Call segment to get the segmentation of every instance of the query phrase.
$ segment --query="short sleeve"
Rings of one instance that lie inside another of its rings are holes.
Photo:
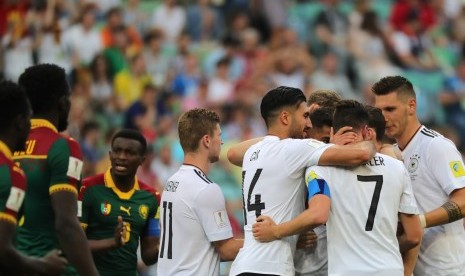
[[[415,197],[413,191],[410,178],[408,173],[406,169],[402,165],[403,171],[402,181],[403,185],[403,189],[400,202],[399,208],[399,212],[407,214],[419,214],[419,213]]]
[[[322,154],[327,148],[331,146],[330,144],[326,144],[316,140],[312,139],[288,139],[287,142],[286,153],[287,163],[291,171],[295,171],[299,169],[317,165]]]
[[[11,167],[11,171],[8,166],[2,166],[0,169],[0,220],[6,221],[16,225],[17,221],[17,218],[24,201],[26,185],[26,180],[23,171],[19,167],[15,166]]]
[[[49,186],[49,193],[52,194],[56,192],[66,191],[78,194],[78,190],[81,182],[81,173],[83,165],[82,156],[79,144],[75,140],[62,138],[56,141],[51,148],[48,154],[48,162],[51,174]]]
[[[457,189],[464,188],[465,186],[465,173],[463,161],[461,156],[454,144],[449,140],[443,137],[437,137],[431,141],[428,152],[428,160],[429,168],[434,177],[437,182],[448,195]]]
[[[89,189],[84,185],[83,185],[80,190],[78,197],[78,203],[77,201],[78,206],[77,210],[78,214],[78,218],[81,224],[81,227],[85,230],[86,230],[88,225],[89,207],[90,209],[89,202],[90,192],[88,192]]]
[[[305,182],[307,186],[308,195],[308,199],[318,194],[325,195],[331,198],[330,189],[325,177],[326,173],[326,168],[318,166],[313,166],[306,169],[305,176]]]
[[[194,210],[207,237],[210,242],[228,239],[232,237],[232,230],[226,210],[224,197],[219,186],[213,183],[206,186],[196,197],[194,201]]]

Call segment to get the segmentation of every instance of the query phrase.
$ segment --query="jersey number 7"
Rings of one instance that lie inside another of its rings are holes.
[[[368,214],[368,217],[365,228],[365,231],[372,231],[375,217],[379,200],[383,182],[383,176],[381,175],[357,175],[357,180],[361,182],[374,182],[376,183]]]
[[[247,206],[245,200],[244,181],[246,173],[246,171],[242,171],[242,192],[244,211],[244,221],[246,226],[247,224],[247,212],[255,211],[256,218],[257,216],[258,218],[261,214],[261,210],[265,209],[265,203],[261,201],[261,194],[255,194],[254,203],[251,203],[251,196],[257,182],[260,176],[263,169],[257,169],[250,185],[249,188],[247,195]]]

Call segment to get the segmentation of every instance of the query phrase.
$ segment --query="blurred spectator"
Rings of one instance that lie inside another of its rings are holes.
[[[214,77],[210,79],[208,86],[207,99],[207,103],[214,106],[221,106],[228,102],[234,101],[234,89],[235,83],[229,79],[229,71],[231,60],[226,57],[219,60],[216,67],[216,73]]]
[[[78,22],[63,32],[63,43],[68,54],[71,58],[73,63],[73,67],[78,67],[82,65],[88,66],[93,59],[103,48],[103,46],[100,35],[96,29],[95,22],[95,16],[96,10],[95,6],[91,4],[87,4],[82,9]]]
[[[191,4],[187,9],[187,15],[186,26],[187,32],[193,41],[196,42],[218,40],[222,34],[223,28],[223,23],[215,9],[210,6],[210,0],[198,0],[196,4]]]
[[[124,23],[125,25],[134,26],[140,34],[145,34],[147,29],[150,25],[147,21],[148,17],[147,13],[142,11],[140,7],[140,0],[128,0],[127,2],[126,0],[126,5],[123,10]]]
[[[184,59],[184,66],[183,70],[176,75],[171,85],[171,88],[176,95],[187,98],[191,97],[195,97],[195,93],[197,92],[198,88],[201,78],[201,73],[197,57],[192,54],[188,54]]]
[[[110,47],[115,45],[114,29],[119,28],[124,25],[123,12],[122,7],[114,7],[107,11],[106,18],[106,24],[101,31],[102,41],[104,47]],[[127,43],[127,52],[130,56],[138,52],[142,48],[143,44],[142,40],[138,32],[135,28],[128,24],[125,28]]]
[[[147,84],[151,84],[152,82],[151,76],[147,73],[146,68],[145,60],[141,54],[136,54],[131,60],[129,70],[124,70],[120,72],[115,76],[114,83],[114,88],[118,103],[119,108],[124,109],[128,108],[133,102],[140,98],[143,89]]]
[[[121,71],[128,70],[129,66],[128,57],[135,55],[130,55],[129,50],[129,45],[128,38],[126,30],[126,26],[120,25],[111,29],[113,39],[112,40],[113,44],[106,48],[103,52],[103,54],[107,60],[110,77],[112,78]]]
[[[180,164],[174,161],[172,157],[172,148],[171,141],[165,137],[161,137],[154,143],[155,151],[155,157],[151,164],[151,170],[158,176],[158,180],[161,188],[160,191],[162,191],[165,185],[168,178],[176,172],[180,165]]]
[[[136,174],[136,177],[141,181],[149,185],[153,188],[159,193],[163,192],[162,191],[162,188],[159,183],[157,175],[155,171],[151,170],[151,165],[154,159],[155,155],[155,153],[152,145],[149,144],[147,148],[147,149],[144,162],[140,165]]]
[[[172,58],[164,54],[163,51],[164,35],[162,31],[158,29],[152,29],[148,34],[145,39],[146,48],[144,49],[143,56],[146,62],[147,66],[147,71],[152,77],[154,84],[160,87],[164,85],[169,78],[168,76],[173,74],[173,62]]]
[[[109,104],[110,100],[113,96],[113,85],[112,85],[110,73],[107,61],[103,55],[99,54],[93,59],[90,65],[90,70],[92,79],[91,94],[92,99],[94,106],[100,105],[103,106]]]
[[[421,29],[426,30],[431,28],[437,23],[437,18],[435,12],[432,8],[430,4],[431,1],[417,0],[396,0],[392,8],[389,20],[392,26],[397,30],[404,30],[410,19],[413,13],[415,14],[419,21],[418,23]]]
[[[330,50],[337,51],[341,55],[345,54],[346,37],[348,29],[348,20],[345,14],[343,14],[339,9],[340,0],[323,0],[322,3],[324,4],[323,9],[317,16],[314,24],[315,28],[316,35],[320,43],[322,43],[324,51]]]
[[[154,12],[152,21],[153,27],[160,28],[165,33],[166,37],[169,42],[175,42],[181,33],[185,25],[186,20],[186,16],[184,8],[178,5],[176,0],[164,0],[162,4]]]
[[[221,42],[221,46],[214,50],[206,57],[202,66],[206,76],[210,77],[214,76],[216,68],[217,63],[221,58],[226,57],[230,58],[231,64],[229,73],[229,77],[233,80],[238,80],[244,74],[245,66],[245,61],[239,54],[240,47],[241,43],[240,39],[230,36],[225,36]]]
[[[439,100],[443,106],[446,117],[446,121],[456,130],[459,136],[460,142],[458,146],[461,151],[465,150],[465,60],[462,59],[457,67],[456,75],[450,77],[445,81],[444,90],[439,95]]]
[[[96,173],[95,169],[98,162],[103,156],[103,154],[99,148],[99,139],[102,135],[100,126],[94,121],[90,121],[84,123],[81,129],[80,134],[81,139],[79,141],[81,148],[83,156],[83,164],[82,173],[83,177],[87,177]]]

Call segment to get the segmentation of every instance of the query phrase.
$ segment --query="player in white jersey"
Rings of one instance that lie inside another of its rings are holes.
[[[452,276],[465,275],[465,231],[461,220],[465,213],[465,174],[462,157],[453,143],[436,132],[422,126],[417,117],[416,110],[416,96],[412,84],[406,79],[400,76],[384,77],[372,87],[375,97],[375,105],[382,110],[386,120],[386,135],[396,139],[397,144],[402,153],[404,164],[409,172],[414,193],[421,213],[420,218],[422,225],[426,227],[414,275],[425,276],[431,275],[438,276],[448,275]]]
[[[219,260],[234,260],[244,241],[234,239],[226,210],[224,197],[218,185],[207,178],[206,174],[211,163],[218,161],[222,142],[219,116],[214,112],[203,109],[193,109],[183,114],[179,120],[178,129],[180,142],[184,152],[184,163],[176,173],[168,179],[163,192],[160,205],[161,239],[157,271],[159,275],[167,276],[172,275],[184,275],[201,276],[219,275]]]
[[[231,275],[284,275],[294,275],[293,257],[297,236],[265,244],[255,241],[252,234],[252,225],[257,217],[263,214],[271,216],[278,222],[289,221],[305,209],[305,186],[303,178],[305,168],[317,164],[351,165],[360,164],[369,160],[373,155],[375,151],[373,144],[368,142],[349,146],[326,145],[318,141],[310,139],[287,139],[291,138],[302,138],[306,129],[310,126],[304,93],[299,89],[287,87],[279,87],[268,92],[262,100],[260,110],[268,129],[268,135],[261,141],[251,146],[245,153],[242,164],[243,168],[243,192],[245,223],[244,230],[245,239],[244,244],[231,268]],[[228,153],[228,158],[235,154]]]
[[[365,164],[354,168],[313,166],[307,169],[306,176],[309,195],[309,208],[294,220],[277,225],[267,217],[263,216],[259,217],[253,227],[254,236],[259,240],[266,241],[298,233],[308,228],[324,223],[329,214],[329,219],[327,223],[329,275],[404,275],[401,255],[399,249],[399,243],[402,250],[411,248],[420,242],[422,231],[417,215],[417,210],[407,173],[401,162],[386,155],[376,154],[374,158]],[[336,108],[333,121],[334,129],[338,130],[345,126],[351,126],[358,140],[368,140],[374,137],[373,130],[368,128],[368,114],[363,105],[355,101],[348,100],[340,102]],[[398,241],[396,237],[398,214],[405,231]]]

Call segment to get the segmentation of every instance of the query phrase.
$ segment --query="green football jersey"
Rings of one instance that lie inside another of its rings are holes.
[[[158,201],[154,189],[136,179],[134,184],[134,188],[128,192],[121,192],[116,186],[111,176],[110,169],[106,173],[84,179],[82,187],[79,196],[79,207],[78,216],[89,240],[97,240],[110,238],[114,237],[117,221],[117,217],[121,215],[126,224],[127,233],[125,239],[125,245],[119,248],[100,253],[96,253],[93,255],[96,266],[101,275],[137,275],[137,250],[139,243],[139,238],[146,235],[149,219],[157,219]]]
[[[31,256],[43,256],[53,249],[60,248],[55,229],[55,219],[50,197],[53,193],[62,191],[71,192],[77,195],[80,185],[82,164],[82,154],[78,143],[74,140],[58,133],[55,127],[48,121],[34,118],[31,122],[31,130],[26,145],[26,151],[15,152],[13,158],[25,172],[27,180],[27,186],[24,204],[24,215],[20,220],[16,243],[18,249]],[[68,271],[70,275],[75,274],[71,267]]]

